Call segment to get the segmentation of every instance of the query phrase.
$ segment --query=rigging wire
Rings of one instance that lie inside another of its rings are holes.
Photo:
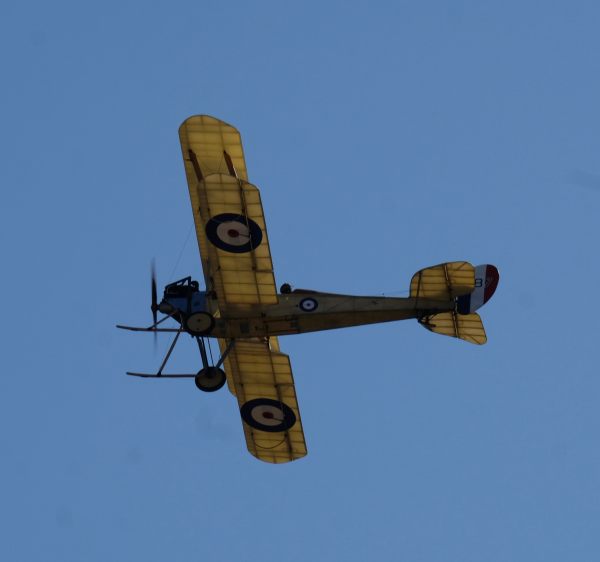
[[[185,249],[189,241],[192,231],[194,227],[194,223],[193,220],[190,226],[184,243],[180,251],[177,259],[174,266],[168,279],[172,279],[175,272],[183,255]]]
[[[381,296],[385,296],[398,295],[407,294],[411,291],[407,290],[397,290],[395,291],[386,291],[381,293]]]

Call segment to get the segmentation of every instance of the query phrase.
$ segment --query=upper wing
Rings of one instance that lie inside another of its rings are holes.
[[[288,462],[305,456],[307,452],[296,396],[289,357],[278,350],[277,338],[238,340],[224,362],[230,384],[233,383],[240,408],[248,450],[252,455],[266,462],[277,463]]]
[[[222,315],[229,304],[277,304],[277,294],[263,211],[258,189],[246,181],[247,176],[240,136],[237,130],[223,122],[208,116],[189,117],[181,126],[179,132],[207,291],[214,291]]]
[[[199,115],[190,117],[183,122],[179,130],[180,138],[184,155],[184,159],[193,161],[194,157],[189,151],[193,151],[196,161],[194,165],[199,168],[203,176],[219,173],[229,174],[231,170],[224,152],[229,155],[237,176],[244,181],[248,180],[240,134],[234,127],[213,117],[205,115]]]
[[[248,182],[240,136],[236,128],[209,116],[193,116],[181,125],[179,132],[191,201],[207,290],[216,298],[221,315],[226,315],[228,306],[276,304],[278,300],[264,216],[258,189]],[[237,340],[224,362],[229,388],[237,396],[249,451],[260,460],[276,463],[287,462],[307,455],[289,358],[279,351],[277,338]],[[228,342],[218,340],[223,352]]]

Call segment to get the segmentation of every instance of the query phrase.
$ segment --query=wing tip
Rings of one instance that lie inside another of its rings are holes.
[[[183,121],[179,127],[180,133],[191,124],[206,125],[218,125],[227,127],[232,129],[239,133],[239,131],[232,125],[220,119],[210,115],[204,114],[195,114],[188,117]]]

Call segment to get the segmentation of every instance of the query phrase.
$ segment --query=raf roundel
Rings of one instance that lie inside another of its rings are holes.
[[[262,231],[256,222],[244,215],[229,213],[224,213],[212,217],[207,223],[205,229],[207,237],[212,244],[222,250],[233,253],[243,253],[251,251],[260,245],[262,241],[263,235]]]
[[[302,300],[301,300],[299,304],[300,309],[306,312],[312,312],[316,310],[318,306],[318,301],[313,298],[306,298]]]
[[[284,403],[276,400],[265,398],[257,398],[247,402],[241,407],[240,411],[242,419],[250,426],[255,429],[268,432],[282,432],[291,428],[296,422],[296,416],[291,408]]]

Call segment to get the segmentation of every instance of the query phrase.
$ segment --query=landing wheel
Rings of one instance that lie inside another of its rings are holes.
[[[184,319],[184,327],[186,331],[194,336],[203,336],[209,334],[213,329],[215,322],[213,316],[206,312],[196,312]]]
[[[215,367],[208,367],[208,368],[200,370],[195,377],[195,383],[198,388],[199,389],[205,392],[213,392],[222,388],[226,381],[226,377],[225,373],[222,369]]]

